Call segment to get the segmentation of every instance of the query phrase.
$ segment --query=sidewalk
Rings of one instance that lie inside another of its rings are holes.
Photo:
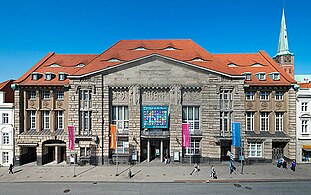
[[[14,174],[8,174],[8,167],[0,167],[0,182],[191,182],[196,183],[219,182],[240,182],[263,181],[284,181],[311,180],[311,165],[298,165],[295,173],[288,169],[277,168],[275,164],[265,164],[249,165],[244,167],[244,173],[240,174],[240,164],[235,163],[237,170],[231,176],[229,173],[229,165],[223,164],[214,165],[218,178],[216,181],[209,178],[211,165],[200,165],[200,173],[191,175],[190,174],[194,166],[190,165],[180,164],[176,165],[172,164],[166,165],[162,163],[154,164],[142,164],[134,165],[131,169],[133,175],[132,179],[128,177],[128,168],[131,166],[119,165],[118,169],[119,176],[116,176],[117,170],[117,165],[107,166],[75,166],[75,178],[74,175],[74,167],[67,165],[57,165],[43,166],[29,165],[19,166],[14,168]]]

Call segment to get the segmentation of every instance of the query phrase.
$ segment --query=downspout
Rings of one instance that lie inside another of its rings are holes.
[[[102,73],[102,81],[101,86],[102,84],[101,88],[102,86],[102,95],[101,99],[102,107],[101,105],[102,112],[102,116],[101,114],[102,120],[102,129],[101,136],[102,144],[101,142],[102,148],[102,165],[104,165],[104,140],[103,142],[104,136],[104,121],[103,117],[104,113],[104,103],[103,105],[104,101],[103,99],[104,97],[104,77]]]

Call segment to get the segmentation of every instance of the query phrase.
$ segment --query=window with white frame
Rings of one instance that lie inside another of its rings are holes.
[[[199,107],[197,106],[183,106],[182,111],[182,123],[188,123],[189,125],[189,129],[190,133],[193,133],[195,131],[200,131],[200,120]]]
[[[80,157],[90,157],[91,155],[91,148],[89,147],[80,147]]]
[[[59,100],[63,100],[64,98],[64,91],[57,91],[56,94],[56,99]]]
[[[276,91],[275,94],[275,100],[283,100],[283,92],[281,91]]]
[[[3,139],[3,144],[9,144],[9,133],[8,132],[4,132],[2,135]]]
[[[50,111],[42,111],[42,125],[43,129],[50,129]]]
[[[254,112],[246,112],[246,131],[254,131]]]
[[[191,139],[190,146],[189,148],[186,148],[186,155],[199,155],[200,153],[200,140],[195,139]]]
[[[262,157],[263,151],[262,153],[263,145],[262,143],[255,142],[251,142],[249,143],[248,144],[249,153],[248,157]]]
[[[112,109],[112,124],[115,124],[118,131],[118,133],[128,133],[129,123],[129,117],[128,106],[113,106]]]
[[[308,134],[309,132],[308,133],[309,120],[307,119],[302,119],[301,124],[301,133],[304,134]]]
[[[50,97],[50,91],[42,91],[42,99],[49,99]]]
[[[248,91],[244,94],[246,95],[246,100],[254,100],[254,92],[252,91]]]
[[[29,99],[36,99],[36,91],[33,90],[28,92],[29,96]]]
[[[231,131],[231,124],[232,116],[232,112],[220,112],[220,128],[221,132],[226,133],[232,132]]]
[[[90,90],[81,90],[80,93],[80,97],[81,109],[88,109],[92,108],[92,91]]]
[[[7,113],[2,113],[2,123],[4,124],[8,124],[9,122],[9,114]]]
[[[267,112],[260,112],[260,130],[263,131],[269,131],[269,113]]]
[[[64,111],[56,111],[56,129],[64,129]]]
[[[80,111],[80,134],[83,135],[91,135],[92,121],[92,112],[90,111]]]
[[[269,92],[265,91],[264,92],[260,92],[260,100],[269,100]]]
[[[129,151],[129,143],[128,141],[118,140],[117,143],[117,152],[120,153],[128,153]]]
[[[275,112],[275,130],[278,131],[283,131],[283,113],[281,112]]]
[[[302,102],[301,105],[301,111],[305,111],[303,112],[307,111],[307,104],[309,103],[305,102]]]
[[[255,76],[257,76],[258,80],[266,80],[266,74],[264,73],[259,73]]]
[[[29,111],[29,128],[32,129],[36,129],[36,111]]]
[[[220,101],[221,109],[231,109],[232,105],[232,90],[221,90],[220,93]]]
[[[8,163],[9,163],[9,152],[3,152],[2,154],[3,159],[2,162],[3,160],[3,164]]]

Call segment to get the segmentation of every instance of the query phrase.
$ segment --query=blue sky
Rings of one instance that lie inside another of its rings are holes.
[[[192,39],[211,53],[252,53],[263,49],[271,56],[276,55],[279,35],[282,9],[283,3],[285,6],[285,12],[290,51],[295,54],[295,74],[311,74],[311,3],[306,0],[222,0],[217,1],[201,0],[158,0],[154,1],[142,0],[55,0],[51,1],[45,0],[32,1],[14,0],[7,1],[0,0],[0,82],[9,79],[17,79],[48,53],[52,51],[61,54],[99,54],[119,40],[128,39]]]

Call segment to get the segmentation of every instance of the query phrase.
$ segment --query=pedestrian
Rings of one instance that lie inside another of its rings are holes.
[[[196,162],[194,165],[194,168],[190,174],[191,175],[194,173],[198,173],[199,171],[199,166]]]
[[[285,159],[281,158],[279,160],[278,158],[277,167],[280,168],[283,164],[284,160]]]
[[[296,166],[296,161],[294,159],[292,162],[291,169],[294,173],[295,172]]]
[[[213,166],[211,166],[211,172],[210,177],[213,179],[217,179],[216,171],[215,170]]]
[[[283,169],[287,169],[287,162],[284,158],[283,165]]]
[[[14,167],[13,164],[10,164],[9,169],[9,174],[13,174],[14,173],[13,170]]]

